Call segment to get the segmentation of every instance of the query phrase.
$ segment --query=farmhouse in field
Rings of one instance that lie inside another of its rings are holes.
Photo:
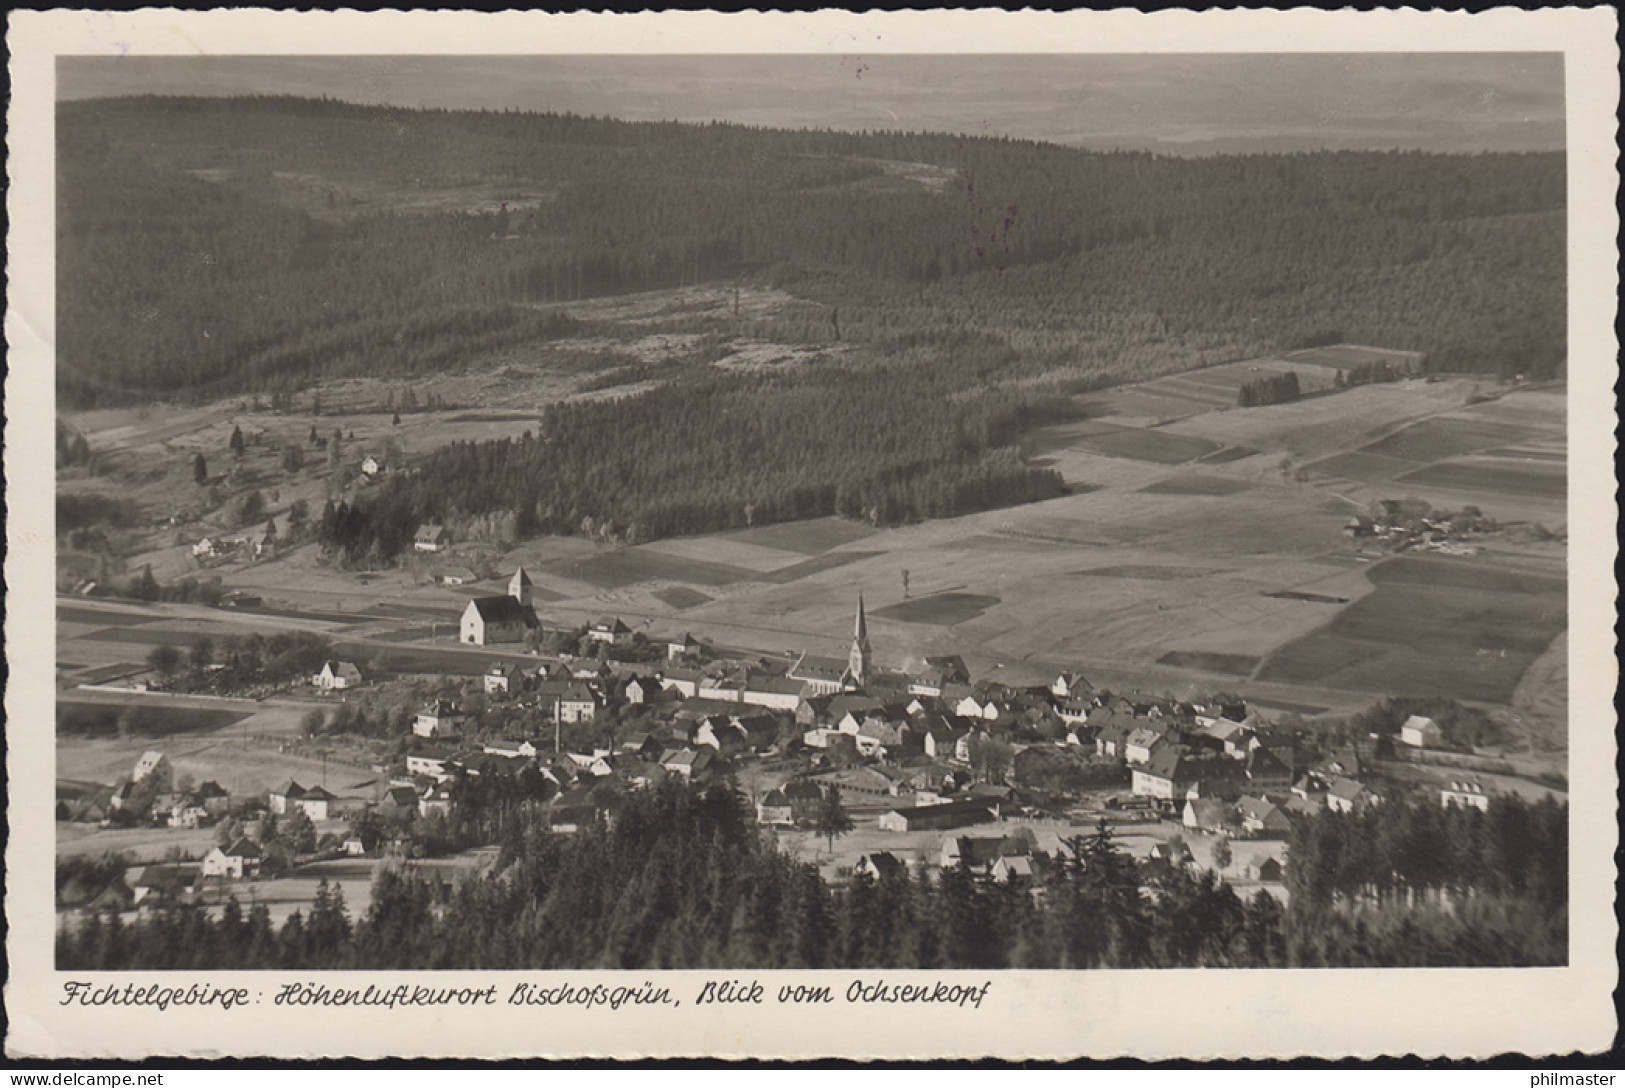
[[[460,642],[467,644],[479,645],[522,641],[528,629],[536,627],[538,622],[530,602],[531,581],[521,566],[510,581],[509,595],[474,598],[464,609],[460,623]]]

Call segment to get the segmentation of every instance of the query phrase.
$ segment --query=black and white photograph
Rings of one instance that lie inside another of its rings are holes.
[[[877,49],[853,39],[814,51],[423,50],[65,51],[50,58],[50,339],[33,428],[53,422],[52,707],[38,707],[37,864],[52,856],[48,968],[71,978],[201,980],[275,971],[318,994],[342,972],[490,973],[505,1003],[516,979],[598,971],[635,1003],[747,1001],[749,972],[805,972],[805,1000],[938,1001],[973,1011],[1008,972],[1147,977],[1201,968],[1284,987],[1333,969],[1568,968],[1574,961],[1571,777],[1612,773],[1611,721],[1570,717],[1577,677],[1607,714],[1612,644],[1571,644],[1571,502],[1614,503],[1605,453],[1571,454],[1575,406],[1612,388],[1613,347],[1576,349],[1571,71],[1562,48],[1404,49],[1089,50]]]

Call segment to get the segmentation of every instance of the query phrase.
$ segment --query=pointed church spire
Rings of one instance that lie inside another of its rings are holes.
[[[860,590],[858,599],[853,642],[849,652],[847,678],[852,685],[862,688],[871,674],[871,647],[868,635],[863,597]]]

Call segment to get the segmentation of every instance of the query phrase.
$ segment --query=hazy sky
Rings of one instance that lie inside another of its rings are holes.
[[[148,93],[212,95],[250,93],[324,95],[349,101],[424,106],[564,111],[637,120],[728,121],[778,127],[928,130],[1034,138],[1087,146],[1148,148],[1174,153],[1333,148],[1417,148],[1442,151],[1558,150],[1564,143],[1563,63],[1560,53],[1363,54],[899,55],[654,56],[64,57],[58,61],[59,97],[76,98]]]

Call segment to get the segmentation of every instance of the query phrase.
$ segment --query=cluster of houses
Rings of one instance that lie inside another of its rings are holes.
[[[873,813],[884,833],[953,832],[1021,817],[1054,827],[1072,827],[1068,800],[1022,781],[1025,757],[1070,752],[1119,793],[1112,803],[1137,809],[1136,822],[1172,817],[1190,832],[1241,842],[1283,843],[1297,819],[1327,809],[1350,813],[1382,802],[1356,749],[1307,753],[1294,733],[1277,729],[1239,698],[1220,696],[1204,703],[1096,689],[1078,673],[1062,672],[1047,685],[1023,688],[972,680],[962,658],[932,657],[907,674],[875,668],[861,596],[846,659],[788,655],[781,661],[719,657],[688,635],[668,641],[664,658],[638,665],[587,657],[495,662],[478,680],[487,701],[524,710],[525,735],[492,737],[453,700],[438,697],[417,710],[403,764],[387,769],[375,801],[343,796],[290,780],[269,793],[266,806],[275,817],[300,812],[317,824],[370,808],[392,829],[383,852],[401,849],[409,821],[453,816],[472,786],[504,782],[548,806],[552,828],[564,832],[614,817],[629,793],[674,779],[702,783],[728,774],[745,761],[793,757],[783,778],[754,798],[758,823],[774,827],[811,826],[832,794]],[[149,751],[126,780],[101,795],[60,797],[58,819],[105,818],[123,805],[178,827],[203,827],[231,811],[230,797],[213,781],[177,795],[167,757]],[[1031,833],[1007,834],[992,826],[992,837],[948,834],[938,863],[963,866],[996,879],[1042,882],[1056,851],[1034,848]],[[519,569],[503,597],[473,599],[463,617],[465,642],[509,641],[535,619],[528,576]],[[260,847],[249,837],[215,847],[196,866],[195,880],[250,879],[260,870]],[[327,661],[312,682],[323,690],[348,691],[364,681],[354,662]],[[1403,724],[1397,741],[1414,749],[1440,746],[1444,735],[1433,720],[1415,715]],[[137,872],[129,887],[136,896],[171,894],[181,866]],[[1441,803],[1487,808],[1489,793],[1479,781],[1462,777],[1440,791]],[[627,625],[608,616],[588,627],[588,638],[614,648],[632,641]],[[1248,871],[1259,880],[1279,879],[1285,847],[1258,856]],[[891,851],[865,854],[858,868],[878,877],[904,863]],[[609,719],[638,722],[633,731],[573,730],[569,746],[563,728]],[[1178,839],[1155,845],[1169,863],[1180,863]],[[343,852],[363,855],[368,849],[354,833],[343,840]],[[578,741],[583,734],[601,739],[588,748]]]
[[[1500,526],[1483,516],[1477,508],[1469,506],[1458,512],[1434,511],[1423,501],[1414,499],[1386,500],[1374,504],[1370,514],[1352,517],[1342,530],[1349,539],[1375,544],[1387,551],[1425,550],[1452,555],[1476,555],[1479,547],[1466,542],[1497,530]]]
[[[108,825],[116,821],[188,830],[211,825],[232,810],[231,794],[214,780],[178,789],[173,766],[164,752],[147,751],[138,758],[129,775],[110,785],[62,780],[57,782],[56,820]]]

